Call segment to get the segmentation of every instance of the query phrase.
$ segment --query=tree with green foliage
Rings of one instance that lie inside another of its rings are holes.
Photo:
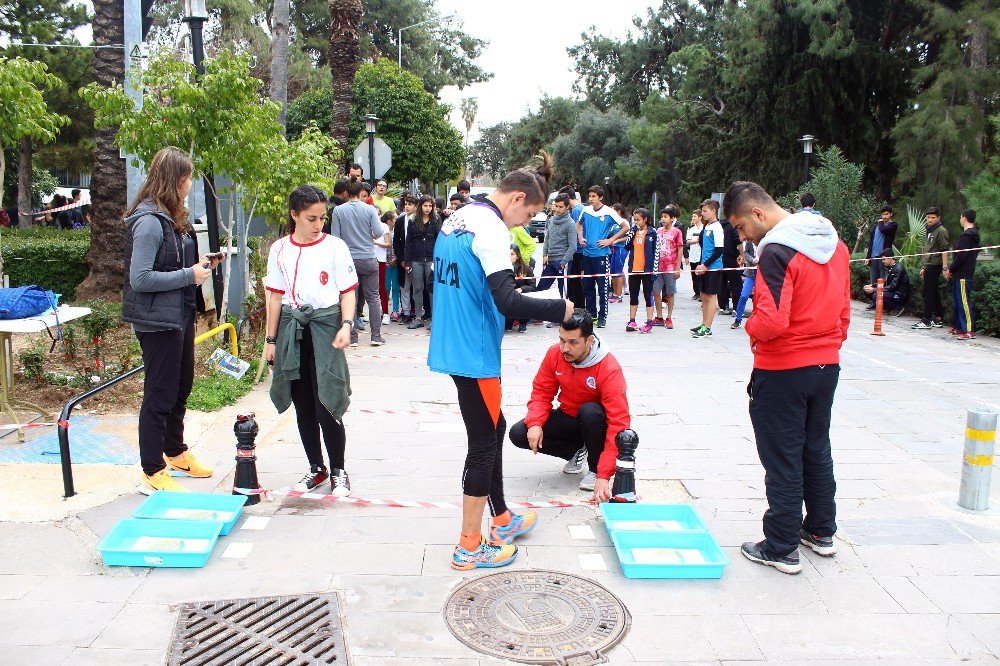
[[[468,35],[463,29],[459,19],[446,21],[432,22],[405,30],[403,34],[403,67],[421,79],[426,90],[436,96],[444,86],[453,85],[462,88],[472,84],[489,80],[493,76],[474,63],[488,42]],[[365,0],[360,28],[361,40],[361,59],[373,62],[379,58],[397,58],[399,29],[440,17],[435,0]],[[328,0],[301,0],[293,4],[292,20],[300,47],[320,68],[328,62],[326,34],[330,21]]]
[[[69,118],[49,111],[44,96],[44,91],[61,85],[60,81],[48,71],[44,63],[28,61],[22,58],[11,59],[0,57],[0,100],[5,100],[0,106],[0,193],[3,192],[3,175],[5,171],[4,148],[32,140],[44,143],[54,140],[60,127],[68,123]],[[22,201],[19,192],[18,205],[23,213],[31,209],[30,181],[26,201]],[[21,216],[21,226],[31,226],[31,216]]]
[[[977,224],[981,231],[983,245],[991,245],[1000,243],[1000,154],[995,153],[981,172],[974,177],[964,191],[969,207],[977,211]],[[1000,112],[990,117],[990,122],[994,136],[1000,136]]]
[[[479,139],[469,148],[468,161],[470,175],[474,178],[486,176],[494,180],[502,178],[506,173],[509,160],[508,143],[511,127],[511,123],[502,122],[495,125],[481,129]]]
[[[583,110],[587,107],[586,103],[568,98],[543,95],[539,103],[538,112],[529,112],[517,122],[511,124],[507,142],[508,148],[507,170],[517,169],[527,164],[543,149],[551,149],[558,137],[570,133],[577,123]]]
[[[80,168],[89,163],[93,143],[89,136],[92,126],[89,110],[81,104],[74,90],[90,81],[90,52],[86,49],[39,47],[31,44],[80,44],[73,32],[90,20],[86,8],[82,3],[57,0],[8,0],[0,5],[0,33],[8,37],[0,55],[9,58],[21,57],[45,65],[49,73],[61,81],[61,85],[49,87],[43,91],[48,108],[69,120],[61,126],[48,154],[41,156],[43,167]],[[24,136],[17,144],[19,166],[18,191],[18,206],[23,212],[31,208],[32,179],[35,147],[30,136]],[[31,220],[21,215],[21,224],[30,225]]]
[[[605,184],[605,177],[610,178],[614,197],[608,201],[622,201],[626,203],[636,195],[633,184],[622,182],[617,176],[616,164],[620,160],[627,157],[631,149],[627,136],[630,120],[624,113],[616,109],[603,112],[591,107],[585,109],[579,116],[571,131],[557,138],[553,145],[557,181],[561,183],[575,183],[581,191],[592,184]]]
[[[402,182],[415,178],[432,183],[453,179],[460,175],[464,156],[462,135],[449,122],[450,107],[439,103],[426,91],[418,78],[409,72],[400,70],[394,61],[382,57],[377,62],[361,64],[354,79],[353,101],[347,145],[349,154],[364,137],[364,116],[371,112],[378,116],[377,133],[393,150],[393,166],[385,177]],[[323,131],[329,127],[331,97],[328,90],[314,89],[305,93],[290,105],[288,115],[288,134],[292,138],[312,121]]]

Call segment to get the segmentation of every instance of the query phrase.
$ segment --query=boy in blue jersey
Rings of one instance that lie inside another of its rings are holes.
[[[534,528],[538,517],[534,513],[512,514],[506,507],[503,490],[502,449],[506,425],[501,409],[501,341],[506,317],[523,320],[565,321],[573,312],[572,302],[560,299],[541,300],[523,296],[517,289],[510,260],[509,229],[526,223],[545,206],[552,169],[551,157],[543,152],[540,167],[519,169],[505,176],[496,191],[459,209],[444,222],[434,247],[434,317],[428,357],[430,370],[451,375],[457,389],[460,410],[467,429],[469,449],[463,475],[463,515],[460,541],[453,554],[452,567],[459,570],[504,566],[514,560],[518,551],[510,542]],[[488,540],[482,537],[482,518],[488,500],[492,517]]]
[[[695,271],[696,275],[702,276],[701,293],[702,323],[691,330],[694,338],[704,338],[712,335],[711,329],[718,306],[718,297],[724,286],[723,273],[718,270],[723,268],[723,255],[725,244],[725,234],[722,226],[718,219],[719,202],[711,199],[706,199],[701,206],[702,217],[705,225],[700,234],[701,256],[702,262]]]
[[[597,328],[604,328],[606,324],[609,302],[610,277],[605,275],[610,272],[610,247],[629,232],[629,224],[611,208],[603,205],[605,193],[602,187],[595,185],[588,188],[588,198],[590,205],[584,208],[578,220],[578,230],[580,242],[583,246],[583,266],[584,274],[598,277],[583,277],[583,285],[586,308],[597,321]]]

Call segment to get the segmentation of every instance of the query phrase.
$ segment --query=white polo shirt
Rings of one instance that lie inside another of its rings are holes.
[[[289,236],[281,238],[271,246],[264,285],[268,291],[282,294],[282,304],[297,308],[306,305],[319,309],[339,305],[341,294],[354,289],[358,284],[356,270],[348,247],[341,239],[324,234],[320,240],[304,245],[297,243]]]

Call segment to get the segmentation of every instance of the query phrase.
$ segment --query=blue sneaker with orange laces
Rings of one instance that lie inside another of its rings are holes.
[[[459,570],[472,570],[478,568],[493,568],[505,566],[513,562],[517,554],[517,547],[509,545],[494,545],[483,539],[477,549],[469,551],[457,545],[453,553],[452,568]]]
[[[514,539],[531,531],[537,525],[537,514],[533,512],[526,512],[523,514],[512,514],[512,521],[506,526],[493,525],[490,531],[490,542],[495,545],[506,544],[510,544]]]

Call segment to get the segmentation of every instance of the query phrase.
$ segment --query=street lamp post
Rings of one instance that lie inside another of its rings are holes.
[[[183,21],[188,23],[190,28],[193,64],[199,77],[205,74],[204,59],[203,27],[208,17],[206,0],[184,0],[184,15]],[[209,244],[209,249],[213,254],[220,251],[218,212],[215,195],[215,186],[213,173],[205,173],[203,179],[205,210]],[[222,311],[223,277],[221,271],[213,271],[212,278],[216,316],[220,317]]]
[[[456,16],[456,13],[452,13],[447,15],[429,19],[407,26],[403,27],[398,30],[398,66],[402,69],[402,34],[404,30],[420,26],[425,24],[447,20]]]
[[[813,135],[805,134],[798,140],[802,143],[804,160],[803,183],[808,182],[809,178],[809,172],[810,158],[813,151],[813,147],[815,139]]]
[[[610,186],[611,179],[608,175],[604,178],[605,188],[605,194],[607,198],[606,201],[611,201],[613,197],[611,195],[611,184]]]
[[[365,115],[365,129],[368,136],[369,160],[369,172],[370,178],[374,181],[375,177],[374,150],[374,141],[376,125],[375,124],[378,119],[376,115],[370,113]]]

